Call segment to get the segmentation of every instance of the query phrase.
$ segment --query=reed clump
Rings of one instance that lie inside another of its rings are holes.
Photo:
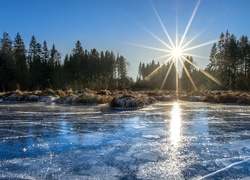
[[[204,102],[221,103],[230,103],[245,104],[249,105],[250,103],[250,94],[246,92],[236,91],[212,91],[210,92],[206,92],[204,95]]]
[[[177,99],[181,100],[190,101],[194,101],[194,99],[200,101],[212,103],[230,103],[250,105],[250,93],[246,91],[224,91],[220,90],[210,91],[207,90],[203,92],[193,91],[189,90],[181,91],[176,94],[176,91],[161,90],[141,91],[122,90],[120,91],[117,90],[113,91],[108,90],[94,91],[89,89],[85,89],[81,91],[75,91],[70,88],[66,90],[54,90],[49,88],[44,90],[22,91],[18,89],[14,91],[4,92],[0,92],[0,98],[4,101],[27,101],[31,99],[35,99],[40,102],[41,99],[48,98],[53,99],[54,103],[65,104],[103,104],[110,103],[116,99],[122,99],[129,103],[135,101],[137,102],[138,106],[142,106],[146,105],[151,104],[157,101],[173,101]],[[133,102],[130,106],[134,106]],[[117,100],[120,102],[125,102],[121,101]]]

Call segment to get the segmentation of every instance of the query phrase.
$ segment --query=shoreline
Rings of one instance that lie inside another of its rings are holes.
[[[224,91],[219,90],[209,91],[207,90],[203,92],[193,91],[189,90],[185,91],[181,91],[177,93],[175,91],[159,90],[137,91],[126,90],[120,91],[116,90],[116,91],[103,90],[99,91],[94,91],[87,89],[80,92],[71,90],[64,91],[58,90],[47,89],[43,91],[36,91],[24,92],[19,90],[8,92],[4,92],[0,93],[0,101],[5,102],[13,102],[17,103],[22,102],[42,102],[46,104],[56,103],[57,104],[82,105],[106,104],[110,104],[110,107],[123,108],[136,108],[141,107],[157,102],[166,102],[178,100],[192,102],[222,103],[238,104],[239,105],[250,105],[250,93],[245,91],[230,91],[232,90]]]

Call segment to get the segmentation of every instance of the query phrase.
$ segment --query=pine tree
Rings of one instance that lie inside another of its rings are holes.
[[[236,81],[236,77],[238,74],[237,68],[238,62],[238,47],[236,38],[233,34],[229,37],[228,48],[228,52],[229,68],[229,75],[230,79],[229,84],[229,88],[235,90],[238,85],[238,83]]]
[[[42,62],[43,56],[42,45],[39,43],[37,43],[36,39],[33,35],[29,46],[28,55],[28,59],[30,82],[30,89],[38,89],[43,88],[43,87],[46,82],[46,77],[44,77],[44,67]]]
[[[192,57],[186,57],[187,60],[184,63],[184,65],[182,69],[181,80],[181,86],[183,90],[186,90],[191,89],[196,90],[196,86],[194,82],[194,78],[193,73],[195,69],[189,62],[194,63]]]
[[[13,43],[8,33],[4,32],[3,34],[3,38],[1,39],[0,40],[0,84],[2,91],[14,89],[16,85],[15,76],[16,71],[15,68],[15,61],[14,54],[12,46],[12,42]]]
[[[30,70],[31,66],[31,62],[34,62],[36,54],[36,50],[37,42],[35,36],[32,36],[29,46],[28,55],[28,66]]]
[[[43,42],[42,51],[42,63],[46,64],[47,66],[49,59],[49,51],[47,46],[47,42],[45,41]]]
[[[16,76],[15,78],[19,84],[19,89],[25,90],[27,89],[28,81],[28,69],[26,59],[26,52],[24,43],[19,33],[18,32],[14,41],[14,51],[16,66]]]
[[[209,65],[208,65],[211,70],[217,69],[218,64],[217,55],[217,45],[218,44],[214,43],[210,52],[209,61],[210,61]]]
[[[47,82],[49,87],[52,88],[52,85],[54,85],[58,86],[60,79],[59,75],[60,73],[61,65],[60,61],[61,57],[61,55],[57,49],[56,48],[54,44],[53,43],[51,50],[50,49],[50,54],[48,63],[48,67],[49,77],[47,78]]]
[[[128,86],[127,82],[128,84],[127,73],[127,68],[126,63],[127,63],[124,57],[123,56],[119,56],[118,54],[117,59],[117,69],[118,79],[119,89],[123,89],[127,87]]]
[[[248,83],[250,79],[250,73],[249,75],[250,69],[250,47],[249,43],[248,38],[247,36],[242,36],[238,42],[238,49],[239,67],[238,65],[239,72],[238,77],[239,85],[238,85],[240,89],[249,89],[248,87]]]

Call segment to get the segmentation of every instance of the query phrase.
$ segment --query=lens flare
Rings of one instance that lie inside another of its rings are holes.
[[[172,56],[176,58],[179,58],[182,54],[182,50],[181,49],[177,47],[178,48],[174,48],[172,51]]]
[[[150,0],[151,5],[154,12],[159,22],[162,29],[167,37],[167,41],[165,41],[159,37],[142,25],[140,24],[143,28],[145,30],[153,37],[162,44],[164,45],[165,49],[144,45],[129,43],[128,44],[144,48],[162,52],[166,53],[166,54],[155,59],[160,59],[167,58],[163,64],[170,63],[168,62],[172,61],[161,86],[162,90],[163,86],[167,79],[171,68],[176,68],[176,93],[178,96],[178,81],[179,77],[178,70],[179,72],[178,65],[179,64],[182,66],[195,90],[198,90],[190,74],[185,66],[184,61],[188,62],[192,66],[197,69],[207,77],[216,83],[222,86],[222,84],[218,79],[214,77],[210,74],[201,69],[184,56],[191,56],[208,59],[209,58],[190,53],[191,50],[194,50],[217,42],[217,39],[206,42],[192,46],[188,46],[205,31],[205,29],[200,32],[192,38],[185,44],[185,39],[187,35],[193,21],[195,17],[197,11],[201,3],[201,0],[198,0],[196,5],[190,18],[183,34],[179,42],[178,21],[178,10],[176,16],[176,25],[175,42],[172,38],[164,25],[162,20],[157,11],[152,1]],[[161,66],[155,69],[145,78],[149,78],[155,74],[160,70]]]

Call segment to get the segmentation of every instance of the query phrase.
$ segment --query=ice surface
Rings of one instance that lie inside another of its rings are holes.
[[[31,104],[27,103],[19,104],[13,104],[0,103],[0,179],[123,179],[244,179],[250,178],[250,106],[211,104],[197,102],[157,103],[146,108],[133,111],[119,111],[111,110],[104,105],[96,106],[67,106],[51,104],[47,106],[43,103]]]

